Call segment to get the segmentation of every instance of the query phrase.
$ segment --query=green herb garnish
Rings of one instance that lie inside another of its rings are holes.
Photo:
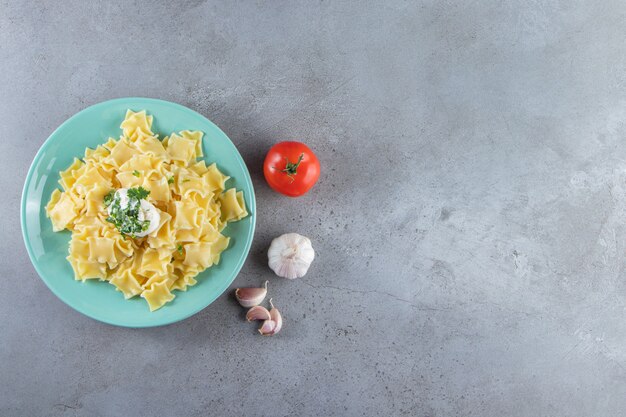
[[[128,189],[127,194],[129,200],[127,206],[122,209],[119,195],[112,191],[104,197],[104,202],[107,207],[110,207],[110,215],[106,220],[114,225],[120,232],[123,236],[128,235],[134,238],[136,234],[145,231],[149,226],[150,220],[138,220],[140,205],[140,200],[145,199],[151,192],[141,187]]]
[[[183,251],[183,247],[180,243],[177,247],[177,251],[182,255]]]
[[[142,187],[139,187],[135,188],[129,188],[127,194],[130,200],[134,199],[138,200],[145,199],[150,193],[150,191],[145,189]]]
[[[135,170],[134,170],[132,174],[133,175],[137,177],[139,177],[141,175],[139,171]]]
[[[174,178],[173,176],[169,178],[168,179],[168,184],[170,184],[174,183]]]
[[[112,190],[104,196],[104,203],[107,208],[113,201],[115,193],[115,190]]]

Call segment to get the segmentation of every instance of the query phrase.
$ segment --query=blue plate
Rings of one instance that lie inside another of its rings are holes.
[[[169,324],[185,319],[206,307],[227,289],[240,270],[250,249],[255,227],[256,212],[254,191],[248,170],[241,156],[226,134],[210,121],[198,113],[178,104],[160,100],[143,98],[121,98],[97,104],[74,115],[53,132],[38,152],[28,172],[21,201],[21,226],[26,247],[34,267],[47,286],[64,302],[76,310],[90,317],[110,324],[131,327],[148,327]],[[197,284],[185,292],[175,291],[176,299],[151,314],[145,300],[138,297],[128,300],[109,283],[96,280],[76,281],[71,266],[67,260],[70,231],[54,233],[50,222],[45,213],[45,207],[53,190],[58,187],[59,171],[66,169],[75,157],[82,157],[86,148],[105,143],[108,137],[118,138],[121,133],[120,125],[127,109],[145,110],[154,117],[153,130],[162,137],[183,130],[199,130],[204,132],[203,150],[207,164],[216,162],[220,170],[231,178],[226,185],[243,191],[249,216],[238,222],[230,223],[222,233],[231,238],[229,248],[223,252],[220,263],[199,274]]]

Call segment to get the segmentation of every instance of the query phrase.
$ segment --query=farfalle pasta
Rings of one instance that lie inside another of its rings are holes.
[[[66,229],[72,232],[68,258],[77,280],[98,279],[108,281],[127,298],[139,296],[146,300],[152,312],[174,299],[173,290],[185,291],[196,283],[195,277],[204,270],[219,262],[221,253],[229,246],[229,238],[221,233],[228,222],[240,220],[248,215],[242,191],[225,188],[229,177],[220,172],[215,163],[207,166],[201,158],[203,133],[198,131],[180,131],[160,140],[152,131],[153,117],[144,111],[136,112],[128,110],[121,126],[123,134],[118,140],[112,138],[94,149],[86,149],[83,160],[75,159],[68,168],[60,173],[61,190],[55,189],[45,209],[55,233]],[[145,191],[146,199],[158,212],[158,223],[154,231],[143,237],[121,233],[119,224],[113,221],[105,200],[120,189],[136,189]]]

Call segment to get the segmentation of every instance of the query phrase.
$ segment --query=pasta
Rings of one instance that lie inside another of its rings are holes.
[[[60,189],[54,190],[46,207],[46,214],[51,220],[53,231],[71,230],[68,260],[73,268],[76,280],[97,279],[110,282],[127,299],[140,295],[148,304],[150,311],[157,310],[175,298],[174,290],[185,291],[196,283],[195,277],[204,270],[220,262],[220,255],[229,245],[229,238],[221,233],[228,223],[248,216],[242,191],[225,187],[229,177],[220,172],[215,163],[207,166],[202,158],[202,131],[180,131],[160,140],[152,131],[153,117],[144,111],[135,112],[128,110],[120,127],[123,133],[119,139],[109,138],[107,142],[92,149],[86,148],[83,160],[76,158],[65,171],[60,172]],[[112,220],[105,200],[114,190],[134,188],[146,190],[145,200],[155,207],[158,214],[158,227],[145,237],[124,234]]]

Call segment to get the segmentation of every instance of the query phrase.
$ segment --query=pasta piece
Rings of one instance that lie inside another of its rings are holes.
[[[77,215],[76,208],[77,208],[76,204],[70,196],[66,193],[59,193],[55,196],[53,192],[53,196],[47,207],[47,215],[51,220],[53,227],[53,231],[57,232],[69,227]],[[56,202],[52,203],[55,198],[59,198]]]
[[[87,166],[83,174],[78,177],[72,189],[78,195],[84,197],[90,189],[96,185],[96,184],[104,186],[111,187],[111,182],[101,174],[99,170],[94,166]]]
[[[195,144],[195,151],[193,155],[193,159],[203,156],[202,147],[202,142],[203,132],[199,131],[190,131],[186,130],[180,132],[181,136],[186,139],[192,140]]]
[[[136,154],[136,149],[132,148],[125,140],[120,140],[116,144],[111,151],[110,157],[114,162],[116,167],[120,167],[134,155]]]
[[[87,148],[85,151],[84,158],[85,162],[100,162],[105,158],[110,155],[110,150],[105,147],[100,145],[93,149]]]
[[[181,242],[197,242],[200,238],[202,232],[202,228],[197,227],[190,229],[180,229],[176,230],[175,237],[176,241]]]
[[[148,279],[142,286],[145,289],[150,289],[154,284],[166,282],[168,287],[168,288],[172,285],[176,278],[173,273],[173,268],[171,264],[168,264],[167,273],[163,275],[156,273],[151,272],[147,275]]]
[[[120,182],[121,187],[126,188],[131,188],[140,186],[143,184],[143,180],[140,175],[135,175],[134,171],[125,171],[117,173],[116,178]]]
[[[153,180],[145,179],[142,185],[144,188],[150,191],[150,199],[158,201],[166,202],[170,200],[171,196],[168,182],[165,177],[161,177]]]
[[[127,258],[133,256],[135,252],[135,247],[132,239],[125,239],[116,229],[109,227],[110,223],[107,222],[99,229],[98,234],[106,238],[113,240],[113,248],[114,254],[117,264],[127,262]]]
[[[175,207],[174,228],[179,229],[190,229],[197,228],[200,224],[198,220],[198,214],[199,209],[198,206],[193,203],[188,202],[174,201]]]
[[[156,157],[165,158],[167,154],[162,142],[155,138],[150,136],[146,136],[136,141],[136,145],[138,149],[142,152],[147,155],[152,155]]]
[[[160,248],[165,247],[173,249],[175,248],[175,234],[171,226],[171,222],[172,216],[167,213],[168,212],[159,211],[160,215],[160,222],[159,226],[156,231],[147,237],[147,242],[150,248]]]
[[[101,217],[79,216],[75,221],[75,226],[73,235],[86,237],[93,236],[106,236],[107,232],[114,232],[115,230],[111,224],[107,222]]]
[[[106,272],[106,268],[105,264],[88,262],[81,261],[74,258],[70,254],[67,258],[72,266],[75,274],[75,279],[78,280],[84,281],[88,279],[96,279],[105,280],[107,277]]]
[[[84,166],[83,162],[76,158],[74,158],[73,163],[64,171],[60,172],[60,178],[59,183],[62,187],[64,191],[67,191],[72,188],[72,187],[76,181],[76,176],[75,178],[74,173]]]
[[[78,168],[71,171],[71,174],[74,179],[78,179],[79,177],[83,175],[86,169],[86,163],[81,163],[79,167]]]
[[[190,170],[194,172],[200,176],[203,176],[208,170],[206,164],[204,160],[201,160],[193,164],[192,163],[189,167]]]
[[[185,250],[186,254],[185,259],[183,263],[186,265],[200,267],[203,269],[210,267],[213,263],[211,253],[211,244],[204,242],[199,242],[185,245]]]
[[[210,191],[223,191],[225,188],[225,182],[230,178],[222,173],[217,167],[215,163],[213,163],[207,168],[207,172],[203,176],[206,185]]]
[[[89,262],[107,263],[109,266],[116,265],[117,261],[115,256],[114,247],[115,242],[112,238],[96,237],[89,237],[87,240],[89,247]]]
[[[73,188],[69,190],[65,193],[69,198],[72,202],[74,206],[74,210],[77,215],[77,220],[80,216],[78,215],[82,214],[85,203],[84,196],[77,193],[77,188],[73,186]],[[73,227],[73,222],[66,227],[71,231]]]
[[[201,215],[204,220],[210,220],[213,216],[217,214],[219,210],[219,206],[215,203],[214,198],[215,198],[212,193],[207,196],[202,195],[197,193],[190,193],[189,197],[201,210]]]
[[[218,206],[217,214],[209,218],[207,218],[208,222],[219,232],[221,232],[227,223],[221,221],[221,213]]]
[[[247,215],[247,212],[243,203],[243,195],[238,199],[236,191],[233,187],[219,196],[218,199],[220,203],[221,217],[221,222],[235,221]]]
[[[70,242],[69,251],[72,256],[77,259],[85,261],[88,261],[89,255],[89,244],[85,238],[77,233],[73,233]]]
[[[186,199],[191,193],[199,194],[203,196],[207,196],[213,193],[206,187],[203,177],[188,177],[182,180],[179,176],[179,191],[182,199]]]
[[[101,146],[105,147],[110,152],[116,144],[117,142],[118,141],[111,137],[109,137],[106,143]]]
[[[192,273],[191,273],[177,279],[172,285],[169,290],[174,290],[187,291],[187,287],[189,286],[193,286],[198,282],[193,278]],[[195,276],[195,272],[193,275]]]
[[[165,275],[167,272],[167,266],[169,262],[169,259],[165,259],[161,256],[160,251],[156,249],[149,248],[144,251],[140,268],[139,268],[138,272],[145,276],[152,275],[149,273],[155,273],[159,275]]]
[[[115,272],[113,276],[109,282],[116,286],[117,290],[121,291],[124,295],[125,299],[131,298],[142,293],[143,289],[135,275],[132,269],[128,268],[120,272],[119,270]]]
[[[182,137],[172,133],[169,138],[167,145],[167,152],[172,160],[187,163],[192,159],[196,151],[196,144],[194,140]]]
[[[123,164],[119,167],[119,171],[129,171],[131,172],[135,170],[149,172],[156,170],[162,164],[164,160],[156,158],[150,155],[137,153],[133,155]]]
[[[54,189],[52,193],[49,201],[47,205],[46,204],[46,209],[47,217],[51,217],[49,215],[50,212],[60,200],[61,197],[63,193],[58,189]]]
[[[209,221],[205,221],[202,226],[200,236],[200,240],[204,242],[214,242],[219,239],[221,235],[216,227]]]
[[[219,264],[222,252],[229,246],[230,238],[220,234],[216,240],[210,244],[211,264]]]
[[[197,282],[194,277],[203,269],[201,267],[195,266],[185,265],[182,259],[178,259],[173,262],[174,274],[176,281],[173,283],[171,288],[186,290],[188,286],[194,286]]]
[[[141,297],[147,301],[149,305],[150,311],[154,311],[160,308],[165,304],[172,301],[176,296],[170,292],[167,282],[155,283],[150,289],[145,290],[141,293]]]
[[[110,191],[110,187],[98,184],[95,184],[87,193],[85,200],[86,212],[84,213],[88,216],[95,216],[101,213],[107,212],[103,203],[104,196]]]
[[[125,118],[120,127],[122,128],[124,137],[133,138],[139,135],[152,135],[151,129],[153,118],[151,115],[147,115],[145,111],[135,112],[128,110],[126,114]]]

